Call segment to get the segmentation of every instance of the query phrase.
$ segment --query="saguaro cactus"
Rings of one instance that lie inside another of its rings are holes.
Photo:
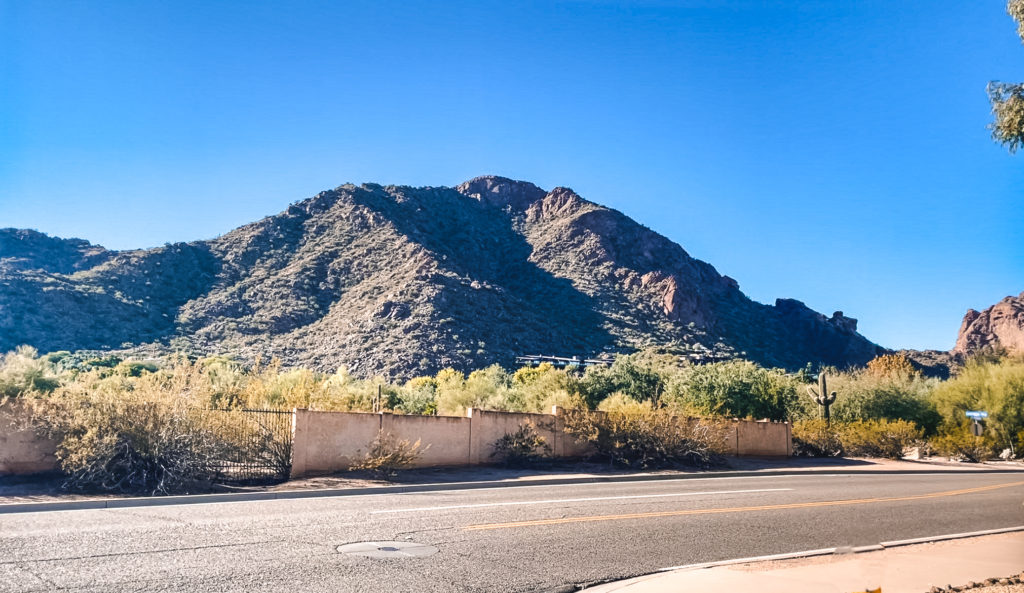
[[[830,405],[835,402],[837,395],[835,391],[827,392],[826,373],[819,373],[818,380],[818,385],[817,389],[813,386],[807,386],[807,390],[811,397],[817,404],[823,408],[823,416],[826,421],[827,425],[830,425]]]

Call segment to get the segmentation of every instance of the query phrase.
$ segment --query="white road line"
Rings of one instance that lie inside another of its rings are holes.
[[[771,489],[759,489],[737,490],[693,492],[656,494],[577,498],[525,501],[516,501],[438,506],[379,510],[371,511],[371,514],[376,514],[410,512],[420,512],[444,510],[490,507],[532,505],[615,500],[643,499],[708,495],[773,492],[792,491],[792,488],[775,488]]]

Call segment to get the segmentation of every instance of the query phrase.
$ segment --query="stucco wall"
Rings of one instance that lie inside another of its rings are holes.
[[[449,466],[473,464],[467,444],[470,440],[473,421],[467,417],[429,416],[395,415],[384,414],[382,418],[382,428],[385,433],[389,433],[395,438],[412,442],[419,440],[422,448],[426,447],[416,465],[418,467]]]
[[[494,443],[504,435],[515,432],[524,424],[531,424],[550,446],[552,455],[557,458],[580,458],[591,452],[590,444],[579,442],[564,432],[564,412],[555,407],[552,414],[533,414],[500,412],[470,409],[465,417],[425,416],[410,416],[383,414],[295,411],[292,477],[297,477],[335,472],[345,469],[367,452],[369,445],[381,430],[397,439],[420,442],[423,453],[415,466],[425,467],[489,464],[498,461],[493,457]],[[726,429],[726,452],[731,455],[786,456],[792,453],[790,429],[787,423],[743,421],[734,421]]]
[[[735,455],[740,456],[788,456],[792,454],[791,426],[784,422],[754,421],[740,421],[736,423],[737,435],[737,445]]]
[[[33,430],[25,426],[26,413],[22,407],[14,402],[0,407],[0,475],[19,475],[46,472],[57,468],[55,453],[58,442],[38,434]]]

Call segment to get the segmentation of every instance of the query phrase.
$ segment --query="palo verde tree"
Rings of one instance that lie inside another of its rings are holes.
[[[1024,83],[1008,83],[997,81],[991,81],[987,89],[992,107],[994,120],[989,126],[992,132],[993,139],[1007,147],[1013,153],[1024,144]],[[1017,32],[1024,43],[1024,0],[1008,0],[1007,11],[1018,24]]]

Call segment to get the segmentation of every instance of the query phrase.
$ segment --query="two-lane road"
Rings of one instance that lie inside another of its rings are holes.
[[[884,541],[1024,525],[1024,473],[1022,474],[809,475],[513,487],[473,490],[0,515],[0,591],[275,591],[356,591],[543,591],[571,585],[638,575],[677,565],[822,548],[869,545]],[[419,543],[438,548],[433,555],[382,560],[339,553],[339,545],[366,541]]]

